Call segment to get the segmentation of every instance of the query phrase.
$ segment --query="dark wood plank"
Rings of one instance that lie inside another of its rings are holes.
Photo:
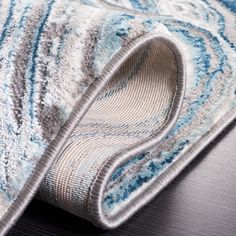
[[[149,235],[174,236],[172,235],[190,236],[194,235],[205,236],[236,236],[236,132],[235,123],[211,145],[192,162],[190,166],[186,168],[179,177],[174,180],[164,191],[149,204],[141,210],[125,224],[115,230],[106,232],[98,229],[88,222],[63,211],[36,200],[34,199],[21,218],[9,233],[9,236],[23,236],[32,235],[36,236],[55,235],[59,236],[70,235],[76,235],[129,236],[133,235],[138,236]]]

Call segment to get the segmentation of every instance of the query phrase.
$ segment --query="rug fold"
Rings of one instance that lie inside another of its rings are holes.
[[[136,194],[135,190],[147,181],[140,170],[146,159],[150,148],[158,144],[176,122],[180,111],[185,90],[184,62],[181,54],[170,34],[156,32],[143,35],[130,41],[127,45],[123,45],[122,49],[117,52],[106,67],[104,74],[101,78],[97,78],[93,88],[100,90],[99,94],[71,135],[57,159],[47,174],[40,188],[38,197],[56,206],[60,207],[77,215],[90,220],[102,227],[109,228],[117,227],[131,214],[136,207],[136,199],[145,189]],[[109,199],[111,194],[118,189],[124,189],[119,193],[120,197],[116,201],[118,206],[113,206],[116,202]],[[127,207],[131,208],[123,214],[127,214],[121,218],[121,211]],[[133,182],[131,191],[127,190],[129,181]],[[111,224],[108,220],[111,215],[116,218]],[[133,192],[132,200],[126,191]],[[147,178],[154,173],[147,173]],[[105,219],[99,223],[100,217]],[[155,165],[153,171],[155,172]]]
[[[230,123],[235,119],[236,103],[236,85],[235,78],[236,54],[235,43],[236,37],[235,26],[235,5],[232,1],[198,0],[194,2],[187,0],[132,1],[80,0],[2,0],[0,4],[0,110],[0,234],[5,234],[21,214],[33,196],[88,220],[102,228],[109,229],[117,227],[153,198],[211,141]]]

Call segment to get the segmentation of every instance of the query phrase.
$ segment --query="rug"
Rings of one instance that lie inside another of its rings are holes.
[[[160,192],[166,186],[228,125],[236,118],[236,79],[235,75],[236,59],[236,30],[235,23],[236,3],[232,0],[72,0],[0,0],[0,122],[0,234],[4,235],[16,221],[32,198],[35,197],[90,221],[97,226],[104,229],[112,229],[122,224]]]

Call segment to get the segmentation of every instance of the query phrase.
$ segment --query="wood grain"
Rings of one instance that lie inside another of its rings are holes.
[[[63,211],[36,200],[32,202],[18,222],[7,235],[12,236],[25,236],[29,235],[40,236],[46,236],[55,235],[60,236],[69,235],[132,236],[130,235],[141,236],[149,235],[174,236],[178,235],[183,236],[236,236],[236,129],[235,124],[233,124],[203,152],[161,193],[151,202],[126,223],[116,230],[105,232],[96,228],[88,222]]]

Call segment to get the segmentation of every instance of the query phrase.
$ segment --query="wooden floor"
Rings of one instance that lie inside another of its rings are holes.
[[[34,200],[27,209],[24,214],[10,232],[9,236],[24,236],[28,235],[33,236],[47,235],[68,236],[72,235],[115,236],[140,236],[151,235],[155,236],[159,235],[164,236],[199,236],[203,235],[210,236],[236,236],[236,128],[234,123],[221,136],[192,162],[182,173],[178,178],[174,181],[157,197],[149,204],[137,213],[132,219],[116,230],[104,232],[96,228],[91,224],[72,215],[41,202]]]

